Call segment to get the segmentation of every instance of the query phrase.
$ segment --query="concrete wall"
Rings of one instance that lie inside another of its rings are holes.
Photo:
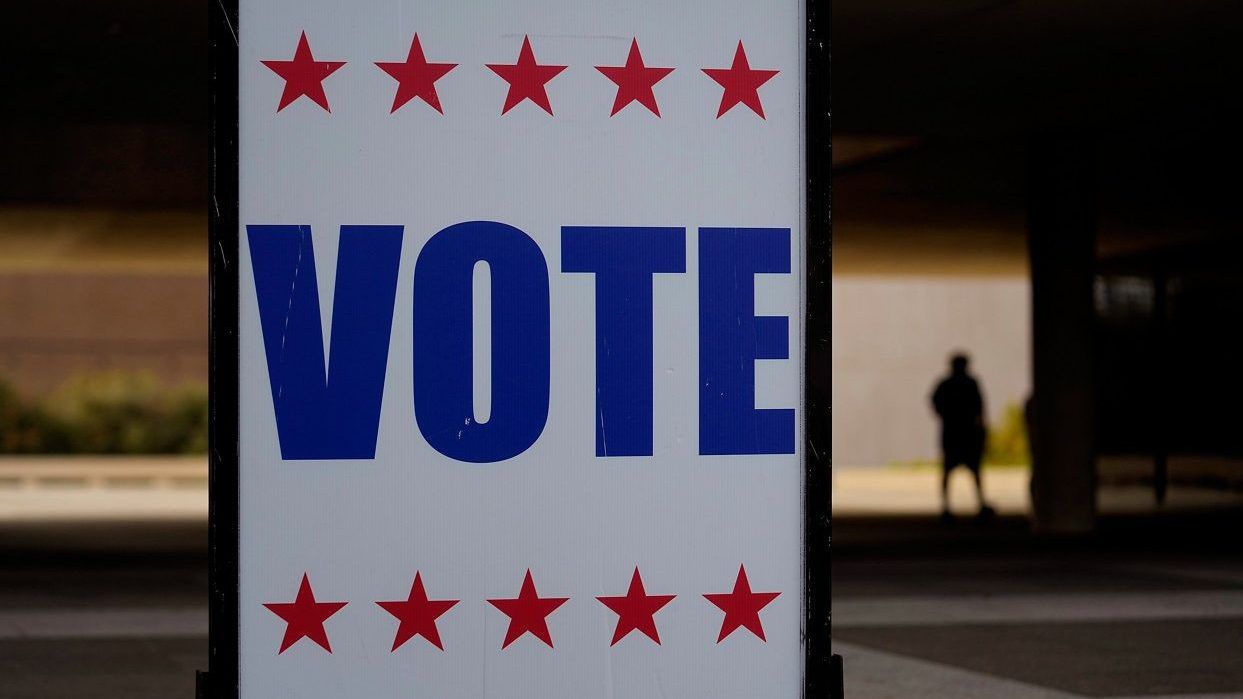
[[[991,422],[998,421],[1007,404],[1021,404],[1030,390],[1030,284],[1025,276],[862,276],[837,274],[833,284],[834,337],[833,342],[833,457],[835,465],[872,465],[938,457],[937,425],[928,400],[935,382],[947,371],[948,355],[958,348],[971,354],[973,372],[980,378]]]
[[[111,370],[145,371],[173,384],[185,381],[207,382],[207,277],[202,273],[7,271],[0,274],[0,378],[29,395],[45,394],[73,375]]]

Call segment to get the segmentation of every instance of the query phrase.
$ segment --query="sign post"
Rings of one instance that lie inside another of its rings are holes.
[[[488,9],[456,2],[243,0],[213,11],[211,664],[199,692],[211,697],[840,697],[840,666],[829,647],[829,113],[827,3],[698,0],[686,3],[517,0]]]

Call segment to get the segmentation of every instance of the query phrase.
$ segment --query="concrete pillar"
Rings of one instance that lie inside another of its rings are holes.
[[[1061,134],[1033,139],[1029,153],[1028,204],[1028,241],[1032,288],[1033,394],[1029,411],[1033,465],[1031,489],[1035,527],[1044,534],[1074,534],[1092,530],[1095,517],[1095,463],[1094,300],[1093,295],[1096,231],[1095,150],[1089,138]]]

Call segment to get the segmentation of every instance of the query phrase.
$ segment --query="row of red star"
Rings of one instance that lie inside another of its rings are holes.
[[[285,80],[277,113],[304,95],[327,111],[331,112],[323,84],[324,79],[346,64],[341,61],[316,61],[312,53],[304,31],[300,38],[292,60],[265,60],[261,62]],[[443,114],[435,83],[459,64],[427,62],[417,32],[404,62],[379,62],[375,65],[399,82],[390,112],[394,112],[416,97]],[[552,116],[553,112],[545,87],[548,82],[567,68],[563,65],[537,64],[529,37],[525,37],[515,64],[487,64],[488,68],[509,84],[502,111],[503,115],[525,100],[529,100]],[[668,67],[650,67],[645,64],[635,38],[623,66],[596,66],[597,70],[617,86],[611,117],[633,102],[638,102],[659,118],[660,113],[653,87],[675,69]],[[703,68],[702,72],[724,88],[717,115],[718,119],[737,104],[743,104],[763,119],[765,113],[757,90],[780,71],[774,70],[758,70],[750,67],[743,45],[739,40],[731,66],[727,68]]]
[[[307,638],[332,653],[324,622],[345,607],[348,602],[321,602],[316,600],[308,576],[304,573],[295,601],[286,603],[267,603],[262,605],[287,622],[278,655],[302,639]],[[406,600],[375,602],[400,622],[391,649],[395,651],[415,636],[421,636],[437,648],[443,650],[436,620],[461,601],[453,599],[433,600],[428,598],[420,573],[416,573],[410,592]],[[510,619],[502,650],[528,632],[552,648],[553,644],[546,618],[568,601],[569,597],[540,597],[529,569],[516,598],[487,599],[490,604]],[[615,645],[633,631],[639,631],[658,645],[660,641],[654,616],[677,595],[648,595],[636,566],[626,595],[595,598],[618,616],[611,644]],[[745,628],[762,641],[767,639],[758,613],[778,596],[780,592],[752,592],[744,567],[740,566],[732,592],[702,595],[724,613],[717,644],[741,627]]]

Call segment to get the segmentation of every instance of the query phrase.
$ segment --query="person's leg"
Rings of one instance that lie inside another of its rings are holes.
[[[975,463],[971,465],[972,476],[973,474],[977,495],[977,499],[979,506],[979,512],[981,516],[987,516],[993,514],[994,510],[987,503],[984,496],[982,485],[982,471],[980,463]]]
[[[949,457],[945,457],[942,462],[941,492],[942,518],[947,519],[951,516],[949,506],[948,491],[949,477],[954,465],[951,461]]]

